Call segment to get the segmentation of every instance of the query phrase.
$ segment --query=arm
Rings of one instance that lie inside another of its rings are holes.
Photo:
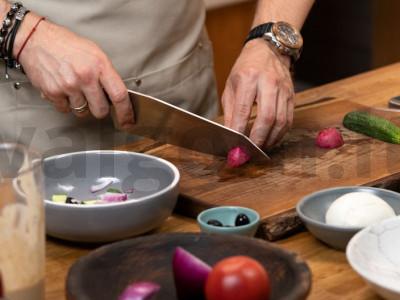
[[[294,90],[289,68],[291,59],[278,53],[265,41],[261,39],[255,39],[245,45],[228,78],[222,98],[222,103],[224,110],[225,125],[241,132],[245,131],[251,112],[253,104],[257,102],[257,116],[250,133],[250,138],[260,147],[270,147],[280,140],[292,124],[293,120],[294,101],[293,103]],[[286,21],[300,30],[314,1],[310,0],[259,0],[253,24],[253,28],[260,24],[272,21]]]
[[[27,43],[20,57],[20,62],[32,84],[40,91],[43,97],[48,100],[61,112],[70,112],[72,107],[81,107],[87,100],[89,107],[90,113],[97,118],[104,118],[109,112],[108,96],[113,103],[118,125],[122,128],[130,128],[133,124],[133,109],[127,93],[127,89],[106,55],[95,43],[77,35],[70,31],[46,20],[41,22]],[[15,58],[23,43],[40,17],[33,12],[27,14],[17,34],[13,51]],[[9,9],[9,3],[4,0],[0,0],[0,15],[2,21]],[[82,117],[87,115],[89,111],[84,112],[74,112],[77,116]]]
[[[271,21],[285,21],[289,23],[298,29],[301,29],[308,14],[315,0],[259,0],[254,18],[253,27],[257,25]]]

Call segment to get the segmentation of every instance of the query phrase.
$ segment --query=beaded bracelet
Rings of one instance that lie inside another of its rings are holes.
[[[20,69],[20,64],[13,57],[13,51],[16,35],[24,18],[29,12],[26,8],[22,6],[17,12],[16,15],[15,19],[15,23],[13,27],[10,32],[10,38],[6,48],[7,52],[7,59],[6,63],[9,68],[15,68]]]
[[[22,5],[21,3],[16,2],[11,5],[10,9],[2,23],[2,26],[0,30],[0,49],[3,49],[6,39],[6,37],[9,31],[9,28],[12,26],[15,15],[19,9]],[[0,57],[2,58],[3,53],[0,53]]]
[[[21,65],[13,57],[13,49],[16,35],[22,22],[24,18],[29,12],[21,3],[17,2],[13,3],[7,15],[2,24],[2,28],[0,30],[0,58],[4,59],[5,65],[5,78],[9,79],[8,68],[14,68],[21,69]]]

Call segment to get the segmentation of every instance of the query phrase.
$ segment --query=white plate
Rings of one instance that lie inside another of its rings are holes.
[[[346,251],[347,258],[351,266],[378,294],[387,299],[400,299],[400,217],[395,217],[370,226],[357,233],[351,240],[348,245]]]

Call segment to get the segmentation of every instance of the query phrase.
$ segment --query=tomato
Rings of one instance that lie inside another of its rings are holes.
[[[222,260],[215,265],[207,278],[205,291],[207,300],[265,300],[269,299],[270,291],[270,286],[268,274],[262,265],[252,258],[244,256],[234,256]]]

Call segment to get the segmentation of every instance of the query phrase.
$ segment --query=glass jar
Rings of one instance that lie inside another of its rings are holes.
[[[13,300],[44,300],[45,253],[45,239],[42,168],[40,155],[29,151],[23,146],[15,144],[0,144],[0,280],[0,284],[3,295],[0,295],[0,299]]]

